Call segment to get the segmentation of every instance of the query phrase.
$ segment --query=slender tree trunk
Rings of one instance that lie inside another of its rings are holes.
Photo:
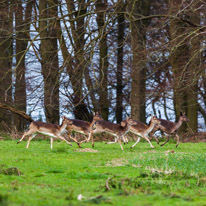
[[[23,15],[23,11],[22,2],[21,0],[16,0],[16,2],[15,6],[16,6],[15,12],[16,44],[16,67],[15,72],[16,76],[15,91],[15,97],[14,101],[15,107],[19,110],[26,112],[26,92],[25,71],[25,56],[29,37],[29,33],[31,16],[32,6],[32,2],[27,3],[25,15]],[[14,123],[17,129],[20,130],[24,130],[26,125],[26,123],[25,119],[18,115],[14,115]]]
[[[99,41],[99,49],[100,55],[99,53],[100,60],[99,64],[100,78],[100,82],[101,86],[100,91],[100,99],[99,99],[101,114],[103,119],[108,120],[109,112],[108,88],[107,90],[108,83],[108,51],[107,40],[106,21],[106,17],[107,1],[102,2],[102,0],[98,0],[95,2],[97,17],[97,21],[99,33],[100,40]]]
[[[46,118],[48,122],[55,123],[59,123],[59,72],[58,57],[57,36],[56,23],[58,15],[57,14],[57,10],[58,0],[53,0],[49,1],[39,0],[39,14],[40,12],[39,21],[39,27],[40,31],[41,43],[40,49],[41,57],[42,72],[44,80],[44,103]]]
[[[12,65],[13,45],[12,33],[13,31],[13,10],[12,5],[10,1],[1,0],[0,3],[0,56],[0,102],[9,105],[11,105],[13,101],[12,98],[12,68],[11,70]],[[11,127],[12,121],[12,114],[9,112],[4,110],[0,110],[0,130],[2,130],[6,131],[8,128],[5,127],[5,123],[8,127]]]
[[[174,80],[173,84],[174,100],[174,105],[176,117],[176,122],[179,118],[179,115],[181,111],[182,111],[186,112],[187,104],[187,100],[186,89],[185,91],[186,84],[185,73],[187,69],[186,62],[190,61],[189,60],[189,49],[187,43],[184,38],[185,38],[185,28],[183,24],[178,18],[173,18],[175,19],[171,19],[170,24],[171,47],[170,57],[170,61],[172,68]],[[171,15],[176,15],[177,11],[179,11],[179,6],[181,2],[177,0],[174,1],[170,0],[169,2],[169,6]],[[186,125],[184,123],[181,128],[182,132],[186,129]]]
[[[187,79],[188,83],[187,94],[187,115],[190,121],[188,123],[190,127],[194,132],[198,132],[198,108],[199,110],[198,101],[198,81],[200,77],[200,73],[202,72],[201,63],[201,50],[200,50],[202,41],[199,35],[197,35],[197,29],[194,25],[190,30],[191,34],[193,31],[193,35],[191,36],[190,47],[189,52],[190,50],[190,61],[188,71]],[[196,4],[194,10],[189,14],[190,16],[190,21],[195,25],[200,25],[200,14],[196,9],[201,5],[197,4]]]
[[[145,105],[146,101],[146,93],[145,95],[146,89],[146,30],[149,23],[149,21],[147,20],[141,20],[142,15],[143,16],[148,16],[150,12],[150,2],[147,0],[140,1],[134,0],[136,1],[129,1],[128,6],[129,17],[131,30],[131,42],[133,58],[132,67],[132,72],[131,77],[132,77],[131,100],[131,114],[132,118],[145,123],[146,119]]]
[[[119,123],[122,121],[123,109],[123,80],[122,76],[123,70],[123,55],[124,37],[125,24],[124,13],[124,3],[122,0],[120,5],[119,12],[117,17],[118,23],[118,39],[117,58],[117,70],[116,77],[117,81],[116,96],[116,110],[115,112],[117,123]]]

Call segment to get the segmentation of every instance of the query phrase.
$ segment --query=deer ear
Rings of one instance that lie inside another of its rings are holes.
[[[180,112],[180,116],[183,116],[183,114],[184,113]]]
[[[123,121],[121,121],[120,125],[123,127],[125,127],[126,123]]]
[[[61,119],[64,120],[65,118],[65,116],[62,116]]]

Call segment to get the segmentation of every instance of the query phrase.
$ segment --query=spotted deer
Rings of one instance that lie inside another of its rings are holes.
[[[148,134],[151,132],[156,125],[160,124],[160,122],[157,118],[156,116],[152,116],[150,121],[149,125],[147,125],[141,122],[133,120],[137,123],[131,126],[129,131],[134,134],[138,136],[137,141],[130,147],[132,148],[139,142],[141,138],[143,138],[150,144],[151,148],[155,148],[154,147],[150,141],[149,138]]]
[[[29,125],[29,130],[24,133],[22,137],[17,143],[18,144],[27,136],[29,136],[28,142],[26,148],[29,148],[30,141],[38,134],[42,134],[50,137],[51,143],[51,149],[53,149],[53,138],[61,139],[62,140],[66,142],[71,146],[73,145],[62,136],[61,135],[65,130],[67,125],[71,125],[72,123],[72,121],[63,116],[62,119],[62,124],[60,125],[49,123],[47,123],[39,121],[35,121],[31,122],[30,127]]]
[[[121,149],[122,150],[123,150],[122,143],[121,145],[121,140],[124,136],[129,130],[132,124],[133,125],[137,123],[129,117],[127,117],[127,119],[123,122],[121,124],[117,124],[103,120],[100,120],[96,122],[95,127],[93,131],[94,135],[96,133],[100,133],[105,132],[111,134],[113,136],[115,136],[115,142],[109,142],[106,144],[110,144],[114,143],[119,142]]]
[[[159,130],[160,130],[165,133],[167,138],[166,141],[160,146],[163,146],[168,142],[171,135],[175,135],[177,139],[176,147],[178,147],[179,143],[179,137],[177,133],[183,122],[188,122],[189,120],[186,115],[185,113],[180,112],[179,120],[176,122],[172,122],[168,120],[161,119],[157,119],[160,121],[160,124],[155,126],[152,131],[151,130],[150,136],[154,137],[158,144],[159,144],[159,140],[154,136],[153,136],[156,131]]]
[[[70,119],[72,122],[72,124],[66,126],[68,127],[66,128],[69,133],[70,138],[74,140],[78,145],[81,148],[80,143],[87,142],[89,142],[90,139],[92,139],[92,147],[94,147],[93,131],[93,127],[97,120],[102,120],[101,114],[100,116],[98,112],[94,113],[93,114],[93,118],[91,122],[84,121],[82,120],[74,119]],[[72,131],[88,136],[88,138],[84,140],[79,143],[77,142],[76,138],[73,138],[71,134],[72,132]]]

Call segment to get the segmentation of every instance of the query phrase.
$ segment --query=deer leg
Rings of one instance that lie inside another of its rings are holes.
[[[92,146],[94,149],[94,137],[92,132],[91,131],[92,142]]]
[[[86,140],[86,142],[89,142],[92,137],[92,133],[90,131],[89,136]]]
[[[149,143],[151,148],[155,148],[154,147],[151,143],[148,137],[144,136],[143,136],[145,140]]]
[[[153,136],[157,143],[158,145],[159,143],[158,137],[157,139],[155,136]]]
[[[53,148],[53,138],[51,136],[50,140],[51,144],[51,151]]]
[[[117,140],[119,143],[122,151],[123,151],[123,147],[121,143],[121,138],[117,138],[119,139]]]
[[[135,147],[138,142],[139,142],[141,138],[139,136],[137,140],[135,143],[136,144],[134,144],[129,148],[131,148]]]
[[[33,135],[29,137],[28,142],[26,147],[28,150],[30,142],[30,141],[38,134],[31,134]]]
[[[150,132],[149,137],[150,142],[151,141],[153,137],[156,141],[158,145],[159,143],[158,137],[157,139],[154,135],[154,132]]]
[[[124,144],[126,144],[127,143],[128,145],[128,138],[125,136],[122,137]]]
[[[115,141],[111,142],[107,142],[104,144],[110,144],[117,143],[118,142],[117,137],[115,137]]]
[[[165,136],[167,137],[166,141],[162,144],[159,146],[164,146],[169,140],[169,135]]]
[[[179,143],[179,136],[176,134],[177,141],[176,148],[178,147]]]
[[[73,138],[70,134],[69,138],[72,139],[76,144],[77,142],[78,147],[81,148],[81,147],[80,143],[75,139],[77,138]]]
[[[73,145],[63,137],[61,136],[57,136],[57,138],[58,138],[65,141],[66,142],[71,146]]]
[[[129,141],[127,135],[125,138],[127,145]]]
[[[28,130],[28,131],[24,133],[22,137],[17,143],[18,144],[27,136],[32,134],[34,132],[32,130]]]

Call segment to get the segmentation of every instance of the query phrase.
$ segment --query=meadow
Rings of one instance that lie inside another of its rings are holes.
[[[58,141],[54,141],[54,147],[52,151],[50,148],[50,142],[46,140],[37,141],[32,140],[29,149],[26,149],[26,140],[17,145],[15,140],[0,140],[0,206],[11,206],[22,205],[27,206],[43,205],[48,206],[103,205],[139,205],[144,206],[156,205],[160,206],[171,205],[192,206],[196,205],[201,206],[206,205],[206,143],[181,143],[178,148],[175,148],[175,143],[171,142],[162,147],[153,142],[155,149],[151,149],[148,143],[142,140],[136,147],[130,149],[132,142],[124,146],[124,151],[121,151],[119,144],[107,145],[101,142],[95,143],[94,151],[91,147],[91,143],[82,144],[83,148],[79,149],[76,144],[71,147],[64,142]]]

